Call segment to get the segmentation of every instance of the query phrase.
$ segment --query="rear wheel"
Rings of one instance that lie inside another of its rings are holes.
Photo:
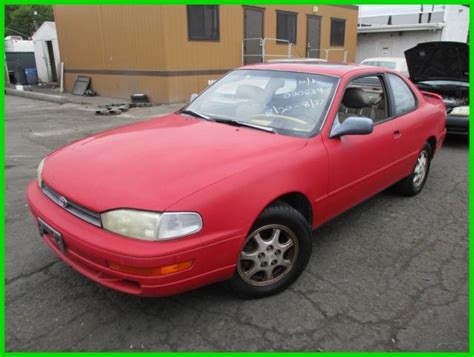
[[[426,182],[430,168],[430,164],[432,156],[432,150],[431,146],[426,142],[419,154],[413,170],[411,174],[407,177],[398,183],[394,186],[395,190],[399,193],[406,196],[414,196],[421,192]]]
[[[312,244],[311,239],[311,227],[302,215],[294,208],[283,202],[278,202],[263,211],[254,224],[241,249],[236,271],[230,282],[231,288],[240,296],[248,298],[257,298],[275,294],[285,289],[297,279],[304,269],[310,257]]]

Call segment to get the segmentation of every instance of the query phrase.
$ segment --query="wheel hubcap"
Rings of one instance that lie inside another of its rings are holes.
[[[286,226],[272,224],[260,228],[250,234],[247,239],[241,252],[238,267],[238,273],[243,280],[252,285],[259,286],[264,286],[272,284],[280,280],[292,270],[297,257],[299,247],[296,235]]]
[[[415,187],[419,187],[422,184],[424,179],[426,175],[427,166],[428,162],[428,155],[426,151],[422,151],[419,156],[417,160],[417,162],[414,171],[413,183]]]

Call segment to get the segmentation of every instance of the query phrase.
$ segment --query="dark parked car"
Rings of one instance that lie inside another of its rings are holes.
[[[446,124],[448,132],[453,133],[464,133],[468,134],[469,130],[469,47],[467,43],[455,42],[428,42],[421,43],[405,52],[410,78],[421,91],[433,92],[441,95],[446,106],[448,115]]]

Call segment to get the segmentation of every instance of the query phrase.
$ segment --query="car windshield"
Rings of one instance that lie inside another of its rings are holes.
[[[390,69],[395,69],[396,67],[396,62],[382,61],[365,61],[361,64],[368,65],[382,67]]]
[[[206,119],[258,127],[270,130],[280,134],[308,137],[315,134],[319,129],[327,113],[335,88],[338,78],[329,76],[313,74],[292,72],[265,70],[235,70],[216,82],[183,110],[189,113],[194,113]]]

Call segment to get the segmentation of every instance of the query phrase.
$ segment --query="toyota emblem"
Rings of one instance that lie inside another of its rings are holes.
[[[60,196],[59,199],[59,204],[64,208],[66,208],[67,207],[69,203],[67,199],[63,196]]]

